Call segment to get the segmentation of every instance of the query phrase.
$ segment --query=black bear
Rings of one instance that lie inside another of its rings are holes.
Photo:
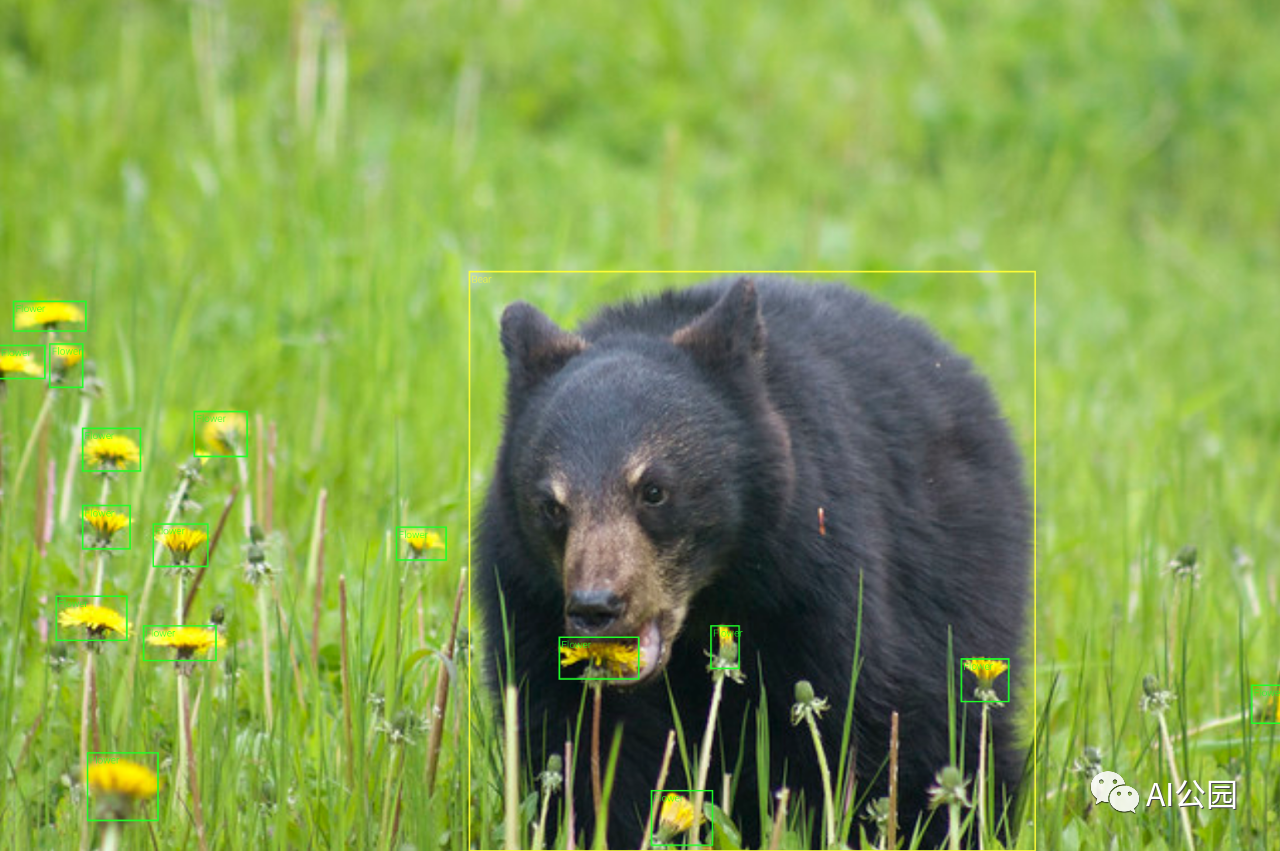
[[[962,657],[1009,658],[1017,672],[1029,601],[1032,537],[1029,499],[1020,455],[984,378],[923,324],[847,287],[768,277],[724,279],[606,308],[572,334],[523,301],[505,308],[500,339],[508,364],[506,427],[478,529],[475,580],[492,654],[491,681],[511,673],[519,687],[524,755],[535,771],[591,720],[582,684],[557,678],[559,636],[639,636],[639,681],[602,690],[603,748],[623,729],[607,830],[612,848],[639,848],[675,704],[692,753],[701,737],[712,689],[708,668],[709,631],[716,624],[739,625],[743,684],[725,683],[708,784],[752,844],[760,841],[762,803],[784,784],[822,826],[823,789],[810,732],[790,722],[795,683],[804,678],[832,707],[819,720],[822,739],[834,772],[858,646],[852,734],[858,802],[886,795],[891,712],[900,713],[899,825],[908,838],[920,818],[929,845],[945,839],[945,810],[930,811],[927,794],[938,770],[950,762],[948,676],[971,697],[973,678],[948,671],[948,641],[956,670]],[[992,712],[994,822],[1010,809],[1025,760],[1011,705]],[[955,709],[970,797],[978,761],[979,703]],[[574,760],[577,830],[589,837],[593,817],[583,731]],[[677,753],[665,789],[690,788]],[[755,751],[767,708],[768,755]],[[720,800],[724,773],[733,774],[733,801]]]

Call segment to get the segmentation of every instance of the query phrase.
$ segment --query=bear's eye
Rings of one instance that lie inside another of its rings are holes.
[[[660,505],[666,501],[667,495],[665,490],[658,485],[651,483],[644,486],[641,493],[641,498],[645,505],[654,506]]]
[[[553,499],[544,499],[541,504],[541,509],[544,517],[553,524],[557,525],[562,524],[565,520],[567,515],[567,511],[564,505]]]

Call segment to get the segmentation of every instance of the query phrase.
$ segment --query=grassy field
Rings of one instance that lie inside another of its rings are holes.
[[[444,718],[431,713],[468,539],[468,501],[481,497],[498,437],[502,372],[495,321],[510,298],[529,298],[566,325],[613,297],[698,276],[499,276],[468,291],[467,269],[1036,269],[1038,313],[1030,315],[1027,276],[837,275],[929,320],[989,373],[1037,471],[1039,552],[1035,693],[1022,695],[1040,759],[1023,842],[1044,849],[1190,847],[1244,849],[1280,843],[1280,727],[1249,724],[1249,684],[1280,683],[1280,420],[1276,197],[1280,11],[1267,3],[1017,4],[788,5],[447,3],[50,2],[0,1],[0,289],[3,299],[86,299],[89,333],[77,335],[103,384],[87,425],[141,430],[141,472],[117,474],[109,499],[132,507],[132,548],[105,561],[103,594],[129,594],[131,624],[169,624],[179,587],[171,572],[155,575],[146,611],[138,611],[151,569],[148,536],[192,450],[193,410],[249,410],[249,475],[191,608],[191,623],[227,613],[218,658],[189,675],[194,755],[206,844],[216,848],[494,848],[503,841],[501,745],[486,695],[452,685]],[[58,390],[38,431],[44,384],[6,380],[0,431],[0,836],[19,849],[105,843],[103,824],[86,832],[80,749],[85,645],[53,642],[55,596],[89,593],[97,557],[82,551],[75,509],[99,498],[99,477],[72,473],[72,515],[41,545],[51,467],[59,501],[81,403],[77,391]],[[179,777],[178,673],[172,664],[140,661],[137,635],[96,655],[99,749],[159,753],[161,791],[145,813],[157,821],[122,825],[123,848],[199,847],[193,801]],[[1236,781],[1235,810],[1144,806],[1131,815],[1093,804],[1081,763],[1090,746],[1147,799],[1153,783]],[[246,493],[266,523],[256,452],[272,423],[277,435],[267,555],[275,576],[259,591],[244,581]],[[216,524],[240,475],[234,460],[209,461],[186,521]],[[419,565],[397,561],[394,528],[408,524],[448,526],[448,559]],[[1147,674],[1177,696],[1165,711],[1169,749],[1140,700]],[[1199,548],[1194,580],[1167,566],[1185,544]],[[442,734],[435,792],[425,783],[433,727]],[[346,578],[347,640],[342,639],[339,575]],[[261,651],[271,649],[268,719]],[[452,665],[462,680],[475,664],[464,651]],[[6,330],[4,346],[46,340]]]

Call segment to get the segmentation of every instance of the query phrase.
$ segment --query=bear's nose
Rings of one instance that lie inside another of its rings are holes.
[[[626,604],[622,598],[608,590],[574,591],[569,597],[566,608],[566,616],[571,626],[580,634],[603,634],[622,614]]]

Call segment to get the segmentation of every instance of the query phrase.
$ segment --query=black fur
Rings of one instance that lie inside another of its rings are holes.
[[[562,333],[548,342],[542,316],[525,304],[508,308],[502,342],[512,364],[505,435],[478,531],[475,586],[485,617],[492,676],[511,666],[520,687],[526,764],[539,769],[572,736],[584,693],[581,683],[557,681],[556,637],[565,634],[563,593],[553,550],[531,526],[521,500],[537,463],[529,447],[551,447],[561,463],[606,478],[623,445],[675,437],[674,480],[698,480],[702,501],[676,507],[675,524],[696,522],[698,557],[689,562],[690,581],[701,585],[666,669],[666,677],[631,689],[605,689],[603,726],[605,752],[616,724],[624,728],[609,825],[611,848],[637,848],[667,731],[672,726],[668,684],[693,753],[701,736],[711,692],[706,653],[710,623],[741,624],[745,685],[726,683],[710,783],[719,804],[732,810],[750,843],[759,844],[755,740],[762,685],[768,691],[770,793],[785,784],[810,807],[820,836],[821,778],[805,726],[792,727],[789,716],[797,679],[808,679],[831,702],[820,728],[834,772],[854,659],[859,582],[862,581],[862,667],[858,676],[853,724],[860,801],[886,794],[890,712],[900,713],[900,829],[909,837],[917,816],[928,817],[927,789],[948,761],[947,650],[951,630],[954,656],[1009,657],[1019,675],[1030,589],[1031,518],[1023,464],[985,380],[922,324],[842,285],[807,285],[779,278],[727,279],[607,308],[572,334]],[[1019,678],[1014,679],[1014,702],[992,713],[997,807],[1016,790],[1025,753],[1015,729]],[[576,805],[579,832],[591,829],[586,712],[576,756]],[[977,767],[978,708],[967,702],[965,775]],[[718,801],[724,770],[738,778],[734,802]],[[688,788],[677,752],[666,788]],[[928,828],[928,843],[942,842],[945,809]],[[504,654],[500,587],[514,655]],[[957,685],[969,696],[974,684],[967,674]],[[819,533],[818,508],[825,514],[825,535]]]

